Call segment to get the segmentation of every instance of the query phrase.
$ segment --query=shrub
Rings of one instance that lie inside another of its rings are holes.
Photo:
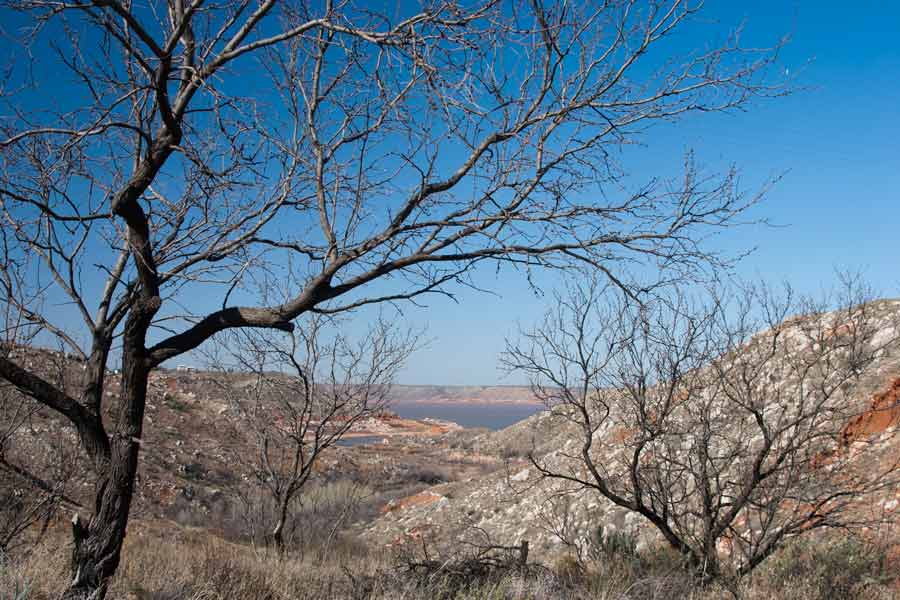
[[[9,565],[7,557],[0,553],[0,600],[25,600],[29,598],[31,586],[16,570]]]
[[[423,483],[427,485],[436,485],[450,480],[450,478],[445,470],[423,465],[421,466],[411,466],[405,474],[403,479],[408,482],[417,483]]]
[[[806,581],[809,589],[803,591],[804,597],[826,600],[853,600],[861,597],[865,588],[888,583],[890,578],[885,568],[886,556],[883,549],[855,537],[846,537],[817,543],[807,540],[796,540],[769,559],[764,574],[767,584],[774,588],[789,589],[796,586],[797,581]]]
[[[514,438],[503,445],[500,449],[500,457],[508,460],[528,457],[534,449],[534,443],[532,439],[524,436],[520,436]]]
[[[177,412],[188,412],[191,410],[191,406],[187,403],[180,399],[174,394],[166,392],[163,397],[163,404],[170,409]]]
[[[558,558],[553,567],[553,571],[559,579],[570,585],[580,585],[583,581],[586,575],[586,570],[583,563],[574,554],[568,553]]]
[[[637,537],[627,532],[614,529],[607,529],[602,525],[598,525],[594,532],[590,542],[590,548],[591,554],[595,556],[614,557],[635,558],[637,555]]]

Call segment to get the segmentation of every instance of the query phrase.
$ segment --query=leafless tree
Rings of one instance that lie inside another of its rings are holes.
[[[294,512],[303,491],[314,475],[314,467],[319,456],[364,420],[379,416],[386,410],[390,387],[397,372],[416,345],[416,337],[409,333],[399,334],[381,319],[356,343],[335,329],[333,319],[313,314],[290,336],[288,345],[274,335],[259,331],[243,332],[229,336],[229,353],[240,374],[225,379],[222,387],[237,412],[237,436],[248,438],[253,457],[239,455],[234,458],[248,471],[255,492],[248,496],[254,512],[261,513],[268,531],[264,541],[271,542],[280,553],[287,551],[285,532],[306,524],[294,522]]]
[[[9,319],[29,326],[39,340],[57,338],[86,365],[79,391],[70,395],[14,361],[0,357],[0,376],[71,422],[96,474],[96,509],[88,521],[75,518],[70,596],[103,597],[107,580],[117,569],[129,514],[143,428],[148,372],[229,328],[255,327],[289,330],[297,316],[448,292],[486,261],[523,270],[590,262],[628,291],[642,288],[625,276],[624,265],[654,261],[663,278],[716,265],[720,259],[704,243],[708,233],[734,223],[757,197],[740,189],[735,171],[717,177],[702,175],[689,160],[678,183],[651,179],[631,190],[615,151],[637,140],[650,125],[697,113],[743,108],[755,97],[781,94],[784,82],[772,79],[778,49],[743,49],[736,33],[716,45],[678,55],[664,42],[699,10],[687,0],[616,0],[598,4],[439,0],[416,12],[355,7],[345,0],[307,2],[171,0],[167,2],[4,0],[2,12],[27,23],[20,53],[0,86],[4,117],[0,123],[0,292]],[[270,305],[246,293],[248,284],[269,279],[293,282],[289,300]],[[105,413],[106,372],[112,355],[123,370],[115,410]]]
[[[821,528],[876,524],[878,517],[867,510],[867,503],[898,484],[895,460],[878,451],[885,429],[861,427],[874,411],[888,417],[897,406],[874,406],[872,398],[895,378],[900,358],[900,324],[897,301],[873,301],[853,278],[835,303],[800,301],[788,294],[780,301],[763,289],[747,289],[728,295],[712,293],[710,299],[694,300],[676,293],[637,305],[598,282],[574,287],[540,325],[509,347],[504,359],[507,367],[530,374],[537,394],[572,431],[572,445],[542,456],[531,453],[531,461],[541,475],[599,494],[614,505],[639,513],[706,578],[749,573],[786,540]]]

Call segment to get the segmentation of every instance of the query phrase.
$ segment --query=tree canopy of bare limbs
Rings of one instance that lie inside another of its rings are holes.
[[[635,190],[625,186],[616,151],[637,140],[650,125],[689,114],[742,108],[755,97],[781,94],[784,84],[771,78],[777,49],[743,49],[737,33],[692,51],[666,42],[693,20],[699,7],[686,0],[618,0],[596,3],[439,0],[414,10],[330,0],[324,2],[172,0],[168,2],[4,0],[2,21],[16,24],[23,43],[2,84],[0,132],[0,291],[8,316],[4,333],[10,341],[38,330],[86,361],[80,391],[69,395],[10,359],[0,358],[0,376],[71,422],[96,473],[96,508],[89,520],[75,519],[71,595],[102,595],[119,562],[138,460],[149,371],[227,329],[249,327],[291,330],[294,318],[309,312],[331,313],[373,303],[449,292],[483,262],[523,269],[589,262],[627,290],[624,265],[653,262],[666,274],[716,265],[719,258],[703,243],[710,232],[734,223],[758,196],[740,190],[735,172],[703,176],[689,160],[679,181],[648,179]],[[110,356],[122,357],[115,419],[105,417],[105,378]],[[292,282],[289,299],[270,305],[246,292],[248,287],[274,280]]]
[[[711,293],[699,300],[675,293],[640,304],[621,300],[621,294],[598,282],[574,287],[540,325],[509,345],[504,360],[508,367],[531,375],[537,395],[576,432],[573,445],[551,456],[530,456],[540,475],[598,494],[613,504],[638,513],[705,578],[748,574],[785,541],[821,528],[874,525],[879,518],[866,509],[869,500],[897,485],[896,463],[881,464],[877,454],[860,463],[857,456],[874,447],[881,432],[849,434],[853,420],[866,410],[878,389],[856,389],[862,379],[879,385],[900,363],[900,321],[895,301],[874,301],[851,277],[844,292],[830,302],[799,300],[789,293],[779,298],[764,289],[747,288],[730,294]]]
[[[363,420],[379,416],[387,409],[388,393],[397,372],[416,345],[416,338],[410,331],[402,334],[380,319],[355,343],[340,332],[335,333],[330,317],[311,315],[301,321],[287,343],[261,330],[239,331],[229,336],[225,361],[236,366],[240,374],[226,379],[222,389],[239,416],[237,436],[249,439],[252,456],[234,456],[250,476],[250,490],[241,490],[245,510],[252,521],[266,521],[261,526],[268,529],[263,541],[267,546],[271,543],[280,554],[286,552],[291,534],[298,526],[293,516],[304,488],[313,476],[317,458]]]

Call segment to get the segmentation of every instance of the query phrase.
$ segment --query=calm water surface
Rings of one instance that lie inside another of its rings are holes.
[[[483,427],[493,430],[502,429],[534,414],[544,408],[541,404],[486,404],[464,403],[395,403],[389,408],[401,417],[413,419],[431,418],[452,421],[466,428]]]

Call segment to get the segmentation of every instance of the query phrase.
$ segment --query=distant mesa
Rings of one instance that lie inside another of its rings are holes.
[[[450,404],[460,403],[483,404],[540,404],[529,386],[506,386],[502,385],[492,386],[440,385],[396,385],[391,388],[390,401],[397,404],[411,403]]]

